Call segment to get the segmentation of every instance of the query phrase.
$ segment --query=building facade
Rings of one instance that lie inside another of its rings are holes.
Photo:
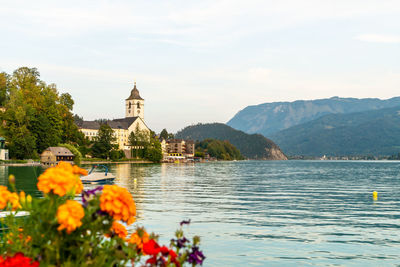
[[[119,149],[124,150],[130,149],[129,142],[129,135],[137,130],[144,131],[149,134],[150,130],[147,126],[144,121],[144,99],[140,95],[135,82],[134,87],[131,91],[130,95],[125,101],[125,118],[111,120],[106,122],[110,126],[114,133],[114,136],[116,139],[115,143],[119,145]],[[98,131],[100,127],[100,123],[95,121],[84,121],[77,125],[80,130],[85,136],[91,140],[95,140],[98,135]]]
[[[48,167],[55,166],[61,161],[69,162],[69,163],[73,164],[74,157],[75,157],[73,153],[68,149],[64,147],[49,147],[43,151],[40,158],[41,158],[41,164],[44,166]]]
[[[176,139],[171,139],[167,140],[163,139],[161,142],[161,146],[164,160],[173,159],[193,158],[195,153],[195,145],[194,141],[190,140]]]

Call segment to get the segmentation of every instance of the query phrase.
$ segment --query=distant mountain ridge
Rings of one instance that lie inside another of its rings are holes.
[[[396,97],[385,100],[374,98],[359,99],[355,98],[347,98],[333,97],[328,99],[306,100],[300,100],[292,102],[275,102],[249,106],[238,112],[232,119],[227,122],[227,125],[247,133],[259,133],[265,136],[270,137],[279,131],[304,123],[317,119],[328,114],[345,114],[370,110],[375,110],[400,106],[400,97]]]
[[[320,156],[324,155],[331,156],[364,155],[392,155],[400,152],[400,105],[396,107],[345,114],[330,114],[308,122],[288,128],[271,135],[271,139],[275,141],[287,155]]]
[[[246,157],[252,159],[284,160],[288,159],[287,158],[276,144],[270,140],[259,134],[254,134],[250,135],[232,128],[231,127],[221,123],[211,123],[207,124],[199,124],[186,127],[182,130],[176,133],[175,138],[189,139],[201,141],[207,139],[227,140],[237,148],[239,149],[241,154]]]

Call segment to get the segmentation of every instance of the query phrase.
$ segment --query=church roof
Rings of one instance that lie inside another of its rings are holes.
[[[136,120],[140,117],[126,117],[128,118],[116,119],[105,122],[113,129],[128,129]],[[100,127],[100,123],[99,123],[96,121],[82,121],[78,126],[79,128],[84,129],[91,129],[98,130]]]
[[[100,128],[100,124],[98,122],[94,121],[83,121],[78,124],[77,124],[79,128],[88,129],[94,129],[98,130]]]
[[[120,119],[115,119],[107,123],[112,129],[116,129],[120,128],[124,129],[128,129],[139,117],[128,117]]]
[[[137,88],[136,87],[136,83],[135,81],[134,88],[132,90],[130,96],[125,100],[134,100],[132,99],[141,100],[145,100],[142,98],[141,97]]]

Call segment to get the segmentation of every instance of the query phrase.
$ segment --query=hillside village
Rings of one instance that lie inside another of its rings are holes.
[[[105,122],[113,131],[116,139],[114,143],[118,145],[118,148],[124,152],[126,158],[133,158],[131,151],[134,147],[131,146],[129,142],[129,137],[131,133],[136,133],[141,132],[148,136],[153,133],[152,132],[145,122],[144,115],[144,100],[140,95],[135,82],[132,90],[129,96],[125,101],[125,117],[117,119],[109,120]],[[162,161],[193,160],[195,153],[195,143],[193,140],[173,139],[166,139],[157,137],[160,141],[162,153]],[[101,124],[99,121],[80,121],[77,125],[82,133],[90,140],[95,140],[98,134]]]

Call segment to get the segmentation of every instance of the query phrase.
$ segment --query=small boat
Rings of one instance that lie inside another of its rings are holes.
[[[112,174],[108,172],[108,167],[104,165],[93,165],[87,176],[82,176],[81,179],[82,183],[85,184],[103,184],[112,183],[116,177]],[[105,171],[103,172],[94,172],[92,171],[99,167],[101,167],[105,168]]]

